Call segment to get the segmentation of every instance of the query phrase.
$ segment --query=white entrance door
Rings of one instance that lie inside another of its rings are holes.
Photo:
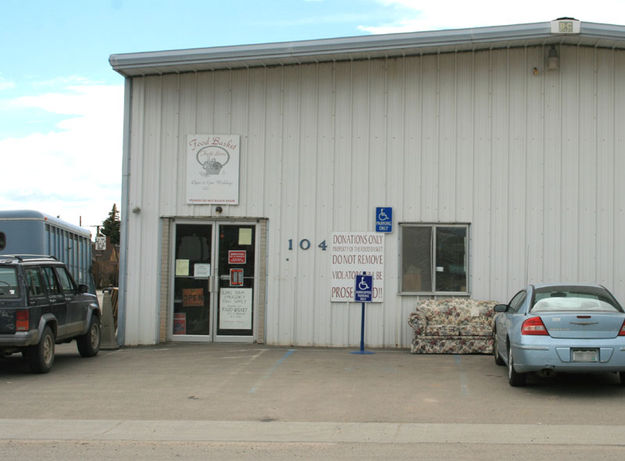
[[[173,280],[173,299],[171,305],[171,320],[170,339],[180,341],[230,341],[251,342],[254,338],[256,263],[256,223],[226,223],[211,221],[199,223],[176,222],[175,226],[172,268]]]

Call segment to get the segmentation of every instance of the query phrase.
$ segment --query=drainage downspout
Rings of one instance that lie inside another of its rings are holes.
[[[122,180],[120,247],[119,286],[118,324],[117,339],[118,345],[123,345],[125,341],[127,286],[128,237],[129,190],[130,170],[130,158],[131,152],[130,148],[132,93],[132,77],[125,77],[124,106],[123,141]]]

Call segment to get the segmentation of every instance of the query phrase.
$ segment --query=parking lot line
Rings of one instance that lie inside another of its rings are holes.
[[[454,355],[454,361],[456,366],[459,370],[459,376],[461,392],[462,396],[466,396],[469,394],[467,377],[466,373],[463,368],[462,363],[462,359],[460,355]]]
[[[250,390],[249,393],[254,394],[263,381],[267,380],[274,372],[289,356],[295,352],[295,349],[289,349],[266,373],[260,378]]]

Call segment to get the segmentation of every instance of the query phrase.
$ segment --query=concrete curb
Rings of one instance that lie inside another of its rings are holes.
[[[118,441],[177,441],[232,442],[365,443],[389,444],[442,443],[487,444],[520,444],[610,446],[625,446],[622,435],[625,431],[625,426],[556,425],[482,424],[369,423],[254,421],[183,421],[167,420],[151,421],[129,420],[90,420],[0,419],[0,440],[43,441],[47,440]]]

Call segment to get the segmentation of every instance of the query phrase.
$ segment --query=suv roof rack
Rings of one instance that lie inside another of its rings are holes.
[[[46,260],[51,260],[58,261],[57,258],[51,255],[26,254],[7,254],[5,255],[0,255],[0,259],[5,258],[11,258],[16,259],[19,261]]]

